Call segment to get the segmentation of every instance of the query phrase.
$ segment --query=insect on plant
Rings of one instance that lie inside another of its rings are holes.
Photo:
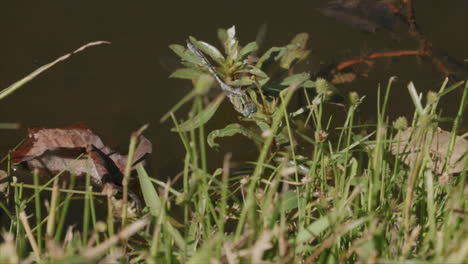
[[[202,66],[206,67],[216,80],[219,84],[224,93],[228,96],[235,110],[242,114],[245,117],[249,117],[255,113],[257,109],[252,99],[248,96],[246,92],[239,87],[234,87],[228,84],[223,80],[200,50],[187,39],[187,45],[188,49],[200,59]]]

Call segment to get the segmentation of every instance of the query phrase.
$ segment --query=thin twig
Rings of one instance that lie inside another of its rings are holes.
[[[52,62],[42,66],[37,69],[22,79],[14,83],[8,87],[0,91],[0,100],[11,94],[17,90],[19,88],[30,81],[37,77],[38,75],[47,70],[56,64],[67,59],[74,54],[78,53],[89,47],[104,44],[111,44],[110,42],[106,41],[94,41],[96,42],[91,42],[83,46],[72,52],[62,56],[58,58]]]
[[[430,53],[424,50],[397,50],[399,51],[381,52],[374,53],[355,59],[354,59],[339,63],[335,68],[337,71],[341,71],[344,69],[356,64],[367,62],[368,60],[387,57],[413,56],[423,56],[430,55]]]

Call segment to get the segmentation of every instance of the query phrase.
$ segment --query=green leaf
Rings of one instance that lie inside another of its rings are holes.
[[[194,79],[198,79],[204,72],[200,70],[193,68],[180,68],[173,72],[169,77],[170,78],[188,79],[192,80]]]
[[[244,127],[239,124],[230,124],[225,127],[225,128],[217,130],[210,132],[207,138],[208,145],[213,148],[218,148],[220,144],[214,143],[216,138],[233,136],[237,134],[241,134],[257,143],[261,144],[262,140],[261,136]]]
[[[289,143],[289,139],[286,133],[286,130],[281,130],[283,131],[276,131],[275,134],[275,140],[277,145],[287,144]],[[262,120],[256,120],[256,121],[257,126],[262,130],[260,131],[264,132],[271,129],[270,125],[266,122]],[[279,111],[275,111],[274,115],[278,115]]]
[[[140,187],[144,198],[145,204],[149,207],[151,215],[157,218],[160,214],[160,210],[164,210],[161,200],[156,191],[146,171],[141,163],[139,163],[136,168],[140,184]],[[171,235],[174,240],[175,244],[181,249],[185,249],[185,242],[183,238],[179,232],[173,227],[169,221],[163,221],[163,226],[167,233]]]
[[[309,36],[307,33],[298,33],[293,39],[287,47],[287,49],[284,55],[281,59],[280,66],[284,69],[289,69],[293,64],[303,60],[306,59],[310,52],[310,50],[307,50],[306,47]]]
[[[187,264],[213,263],[212,262],[213,259],[218,259],[220,253],[219,246],[223,244],[222,236],[218,235],[213,236],[209,239],[203,243],[203,244],[188,261]]]
[[[215,61],[220,65],[223,65],[225,58],[217,48],[205,42],[196,40],[195,38],[190,36],[189,38],[191,43],[195,45],[198,48],[204,53],[208,55]]]
[[[258,61],[255,66],[260,69],[262,69],[265,63],[271,61],[276,61],[282,57],[286,49],[285,47],[272,47],[262,55]]]
[[[7,122],[4,122],[0,123],[0,129],[4,129],[15,130],[20,128],[22,126],[18,123],[11,123]]]
[[[309,241],[309,240],[318,236],[327,229],[336,221],[339,215],[339,213],[345,213],[348,211],[344,210],[341,212],[335,211],[331,212],[327,215],[323,216],[305,228],[300,228],[297,235],[296,239],[296,243],[299,243]]]
[[[310,77],[308,73],[299,73],[301,74],[297,74],[290,76],[286,77],[281,83],[267,82],[261,82],[260,81],[262,90],[273,93],[278,93],[284,91],[289,86],[293,85],[297,85],[302,86],[303,83],[307,81]]]
[[[161,202],[160,198],[155,189],[146,171],[140,162],[137,166],[137,171],[142,192],[146,206],[148,206],[152,215],[157,216],[159,215],[159,211],[162,209]]]
[[[204,124],[211,119],[214,114],[223,100],[226,94],[222,93],[212,102],[203,110],[191,119],[190,119],[179,125],[179,131],[182,132],[190,131],[195,129],[199,127]],[[176,132],[177,132],[177,128],[172,128],[171,131]]]
[[[217,31],[217,36],[220,41],[224,46],[228,37],[227,34],[227,30],[225,29],[219,28]],[[227,55],[227,51],[225,46],[225,51]]]
[[[178,44],[173,44],[168,47],[182,59],[191,63],[198,65],[202,64],[201,63],[200,59],[194,54],[183,46]]]
[[[197,80],[195,84],[194,91],[197,95],[203,95],[207,93],[213,85],[214,79],[211,75],[206,74],[202,74]]]
[[[251,66],[251,68],[247,71],[251,74],[261,78],[268,78],[268,75],[260,69],[256,67]]]
[[[280,213],[284,212],[285,214],[289,211],[298,207],[297,200],[297,193],[294,191],[287,191],[289,192],[282,193],[279,198],[279,202],[280,200],[282,202],[276,204],[275,212]],[[280,211],[283,210],[282,212]]]
[[[310,78],[310,75],[307,73],[298,73],[300,74],[296,74],[286,77],[281,83],[281,85],[287,86],[294,85],[300,85],[305,82]]]
[[[251,53],[257,50],[258,48],[257,42],[253,41],[244,46],[241,50],[239,54],[239,59],[243,59]]]
[[[247,77],[239,79],[238,79],[229,83],[233,86],[246,86],[251,85],[255,83],[255,81]]]
[[[239,52],[238,51],[238,42],[236,38],[236,33],[235,26],[230,27],[232,28],[227,29],[226,34],[227,32],[227,38],[225,41],[226,55],[227,53],[228,57],[234,61],[236,61],[238,57]]]
[[[304,82],[302,86],[305,88],[314,88],[316,87],[316,83],[315,82],[311,80],[308,80]]]
[[[59,259],[54,259],[54,260],[49,262],[49,263],[58,264],[77,264],[88,263],[90,262],[89,259],[82,256],[78,256],[74,255],[76,256],[67,256],[63,258]],[[8,261],[7,263],[9,263]]]

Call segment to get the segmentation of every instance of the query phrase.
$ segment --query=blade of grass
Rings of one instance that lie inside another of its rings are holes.
[[[91,193],[90,175],[89,170],[90,158],[88,158],[87,166],[88,168],[87,169],[88,173],[86,174],[85,187],[86,192],[84,201],[83,222],[82,229],[83,245],[87,244],[89,228],[90,205],[89,199],[90,200],[91,198],[90,191]]]
[[[73,195],[73,192],[68,192],[65,198],[64,203],[63,210],[62,208],[61,212],[57,228],[55,235],[55,240],[59,242],[62,235],[65,222],[66,218],[68,214],[68,211],[71,199]],[[75,183],[75,178],[76,178],[74,174],[72,174],[71,177],[69,186],[69,190],[73,190]]]
[[[153,185],[150,180],[148,175],[143,167],[141,163],[137,165],[137,173],[139,178],[141,190],[144,198],[145,204],[149,207],[151,215],[157,217],[159,213],[162,208],[162,203]],[[177,246],[181,249],[185,249],[185,241],[177,230],[173,227],[169,221],[164,221],[163,226],[171,236]]]
[[[255,170],[250,178],[250,183],[248,188],[246,201],[242,209],[239,220],[236,230],[235,235],[235,239],[239,238],[242,232],[247,217],[248,215],[251,222],[251,227],[255,229],[256,225],[255,208],[255,189],[263,171],[264,166],[256,166]],[[263,164],[265,161],[270,148],[274,137],[277,130],[281,122],[284,113],[281,111],[273,120],[271,127],[271,132],[265,140],[257,162],[259,164]],[[299,86],[300,85],[292,85],[283,91],[286,95],[283,103],[287,106],[292,96]]]
[[[40,251],[39,249],[36,241],[33,234],[32,233],[29,223],[27,219],[26,213],[23,211],[21,211],[19,215],[19,217],[21,221],[29,241],[32,248],[37,262],[40,263]]]
[[[55,222],[57,207],[57,202],[59,198],[59,193],[58,188],[59,190],[58,182],[58,178],[56,178],[54,182],[51,200],[50,209],[46,230],[46,238],[52,238],[54,233]]]
[[[67,59],[74,54],[78,53],[86,49],[86,48],[98,45],[106,44],[110,44],[110,42],[104,41],[94,41],[96,42],[91,42],[83,46],[72,52],[62,56],[52,62],[42,66],[31,73],[25,77],[6,88],[1,91],[0,92],[0,100],[4,99],[6,97],[14,92],[22,86],[35,78],[40,74],[53,66],[58,63]]]
[[[123,192],[122,213],[122,229],[127,223],[127,219],[128,197],[128,185],[132,168],[134,162],[133,159],[139,136],[141,135],[143,131],[147,129],[148,125],[149,124],[145,124],[139,129],[136,132],[132,133],[130,141],[127,159],[127,162],[124,173],[124,177],[122,181]]]
[[[41,201],[38,189],[39,187],[39,174],[37,170],[36,169],[33,173],[34,185],[36,187],[34,191],[35,191],[35,197],[36,195],[35,202],[36,225],[38,226],[36,234],[38,241],[38,246],[39,250],[42,250],[42,232],[41,217],[42,219],[41,212]]]

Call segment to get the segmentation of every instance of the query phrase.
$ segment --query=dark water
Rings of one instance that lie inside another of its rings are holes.
[[[170,72],[162,67],[160,61],[175,58],[167,46],[172,43],[183,43],[189,35],[217,45],[216,28],[236,25],[241,44],[254,40],[259,26],[266,21],[269,29],[264,46],[285,45],[298,32],[308,32],[313,53],[305,67],[312,72],[337,58],[353,58],[368,50],[417,49],[418,43],[406,34],[406,28],[400,25],[392,35],[387,31],[379,31],[376,35],[365,34],[324,16],[315,9],[325,1],[226,1],[46,1],[1,1],[0,6],[0,87],[5,87],[42,65],[90,41],[109,40],[113,45],[92,48],[55,67],[7,98],[0,102],[1,122],[19,122],[23,127],[16,131],[0,131],[0,149],[3,154],[25,137],[27,127],[44,127],[61,126],[80,121],[88,123],[109,145],[121,151],[126,150],[130,133],[145,123],[151,123],[145,134],[154,144],[154,152],[150,157],[151,176],[162,179],[177,174],[182,168],[183,148],[178,136],[170,131],[171,123],[159,124],[159,118],[190,89],[190,83],[167,78]],[[394,117],[404,115],[410,117],[414,110],[406,88],[408,80],[414,80],[419,91],[437,90],[445,77],[429,62],[411,57],[391,60],[380,60],[368,78],[343,87],[367,96],[361,109],[368,119],[375,119],[376,99],[378,83],[385,84],[390,76],[400,76],[400,81],[394,85],[388,112]],[[468,1],[464,0],[415,0],[417,20],[423,31],[436,47],[462,61],[468,58]],[[221,152],[209,151],[209,157],[214,166],[221,166],[222,153],[232,151],[236,161],[255,157],[255,147],[248,141],[236,138],[223,140]],[[218,114],[208,124],[207,131],[224,126],[236,120],[236,114],[226,102]],[[446,115],[453,114],[458,107],[460,94],[446,97],[441,106]],[[182,111],[178,116],[185,117]]]

